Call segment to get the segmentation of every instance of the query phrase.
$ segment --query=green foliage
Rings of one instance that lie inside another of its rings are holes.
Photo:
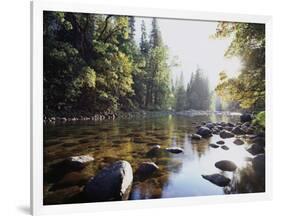
[[[153,26],[149,40],[147,36],[144,23],[142,25],[142,39],[139,47],[134,40],[135,32],[135,22],[134,17],[106,15],[97,15],[82,13],[70,13],[45,11],[43,16],[44,22],[43,34],[44,42],[44,115],[67,113],[90,113],[117,112],[119,109],[125,111],[138,108],[145,109],[161,109],[167,107],[167,102],[170,94],[169,89],[169,76],[168,55],[167,50],[160,39],[161,35],[156,19],[153,19]]]
[[[208,110],[210,109],[211,101],[211,95],[209,89],[209,81],[204,75],[202,70],[198,68],[195,73],[194,75],[193,72],[191,78],[187,86],[186,90],[185,91],[183,80],[183,73],[181,73],[181,75],[180,80],[176,82],[175,93],[175,108],[177,111],[184,110],[192,109],[199,110]]]
[[[220,82],[216,89],[217,94],[222,97],[226,101],[235,101],[239,102],[241,108],[248,109],[263,110],[265,105],[265,25],[261,24],[245,23],[234,23],[222,22],[218,24],[217,31],[213,38],[222,38],[229,37],[233,38],[231,43],[225,54],[225,56],[230,58],[234,56],[239,56],[243,62],[243,67],[238,77],[236,78],[228,78],[225,72],[220,72]]]
[[[256,115],[254,121],[253,119],[253,124],[257,125],[264,129],[265,127],[265,111],[262,111],[260,112]]]

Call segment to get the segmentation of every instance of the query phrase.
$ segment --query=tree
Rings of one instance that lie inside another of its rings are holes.
[[[199,68],[198,68],[195,73],[196,74],[192,73],[190,81],[187,86],[186,95],[186,104],[185,109],[187,109],[208,110],[210,107],[211,97],[209,89],[209,82],[207,77],[205,77],[203,71]]]
[[[176,84],[175,95],[176,100],[175,103],[175,107],[176,111],[180,111],[184,110],[185,106],[186,92],[184,86],[183,79],[184,81],[183,76],[183,72],[181,72],[180,79],[181,80],[177,80]]]
[[[216,33],[213,38],[218,38],[233,37],[232,41],[225,54],[226,57],[239,56],[243,62],[243,66],[238,77],[236,78],[228,78],[225,72],[220,72],[220,82],[216,89],[217,94],[228,101],[237,101],[241,108],[247,109],[264,110],[265,104],[265,24],[245,23],[237,23],[219,22]]]

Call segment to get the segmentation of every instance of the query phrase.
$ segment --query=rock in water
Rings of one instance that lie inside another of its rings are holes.
[[[257,136],[251,141],[254,143],[264,147],[265,145],[265,138],[263,137]]]
[[[215,142],[220,145],[222,145],[226,143],[222,140]]]
[[[236,128],[235,126],[232,130],[232,133],[236,135],[242,135],[246,134],[246,132],[238,126]]]
[[[218,186],[223,187],[227,186],[230,182],[230,179],[220,174],[214,174],[210,175],[202,175],[203,178],[213,183],[214,184],[216,184]]]
[[[211,136],[212,136],[212,131],[207,127],[203,126],[201,127],[197,130],[197,134],[201,135],[202,137],[207,138]]]
[[[246,114],[242,114],[240,117],[240,121],[243,123],[247,122],[251,122],[252,120],[252,116],[250,114],[244,113]]]
[[[234,134],[233,133],[226,130],[222,130],[219,135],[220,135],[221,138],[225,139],[226,138],[230,138],[234,137]]]
[[[133,173],[131,165],[127,161],[121,160],[123,161],[118,161],[107,167],[103,169],[95,176],[90,179],[85,186],[84,192],[89,201],[94,202],[104,201],[108,201],[127,200],[130,192],[133,179]]]
[[[246,150],[253,155],[261,154],[265,152],[264,148],[263,146],[256,143],[253,144]]]
[[[178,153],[182,153],[185,151],[181,148],[177,147],[170,147],[165,149],[167,150],[165,151],[169,151],[167,152],[178,154]]]
[[[234,162],[227,160],[223,160],[219,161],[215,163],[215,167],[223,171],[235,171],[237,168],[236,164]]]
[[[265,154],[259,154],[255,156],[252,161],[253,166],[253,170],[254,169],[256,174],[261,177],[265,177]]]
[[[214,148],[218,148],[219,146],[215,144],[211,144],[213,143],[209,144],[210,147]]]
[[[229,150],[229,147],[225,145],[224,145],[220,147],[224,150]]]
[[[191,137],[191,139],[198,140],[199,140],[203,137],[201,135],[197,134],[192,134]]]
[[[244,143],[244,141],[238,138],[235,140],[234,139],[234,144],[239,145],[243,145]]]
[[[147,158],[148,157],[160,157],[164,156],[163,157],[168,155],[168,153],[158,145],[154,146],[146,153]]]
[[[209,122],[210,123],[206,123],[204,126],[210,129],[214,128],[214,124]]]
[[[141,163],[136,172],[137,175],[141,177],[145,177],[150,175],[155,172],[155,171],[159,169],[159,168],[155,163],[151,162],[144,162],[142,163]]]
[[[86,155],[82,155],[80,156],[73,156],[65,159],[61,161],[56,164],[53,165],[52,168],[61,170],[63,172],[73,171],[77,171],[82,169],[91,162],[95,160],[94,159],[92,156]]]

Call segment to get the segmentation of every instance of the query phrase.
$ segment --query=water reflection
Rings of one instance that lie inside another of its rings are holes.
[[[133,185],[130,199],[138,199],[180,197],[224,194],[235,193],[260,192],[264,190],[264,184],[256,178],[248,158],[252,157],[245,149],[248,145],[246,139],[244,145],[235,145],[233,142],[235,138],[226,139],[225,145],[230,148],[226,151],[220,147],[216,149],[209,146],[210,143],[215,143],[221,140],[217,134],[208,139],[204,139],[195,141],[190,139],[189,135],[195,131],[195,126],[199,124],[203,121],[211,121],[218,122],[223,121],[227,122],[231,121],[236,122],[238,118],[237,116],[213,116],[182,117],[170,116],[146,119],[142,118],[134,120],[120,120],[97,122],[85,122],[57,125],[47,125],[44,129],[44,203],[49,204],[71,202],[69,196],[75,192],[82,191],[81,180],[76,173],[71,180],[71,187],[56,187],[65,177],[53,172],[51,165],[66,157],[78,155],[88,154],[94,157],[95,161],[80,172],[84,182],[105,166],[120,159],[129,161],[133,167],[134,173],[141,162],[150,161],[155,163],[160,167],[159,171],[149,178],[145,179],[135,179]],[[234,174],[227,172],[224,174],[232,179],[231,183],[228,187],[222,188],[215,185],[201,177],[202,174],[210,174],[222,172],[213,165],[220,160],[231,160],[238,166],[238,170]],[[184,149],[184,154],[160,154],[154,157],[148,157],[147,152],[155,145],[159,145],[163,148],[175,146]],[[83,197],[77,196],[76,202],[84,202]],[[76,183],[76,178],[81,181]]]

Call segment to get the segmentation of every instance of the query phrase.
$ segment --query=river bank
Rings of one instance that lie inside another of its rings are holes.
[[[158,117],[170,115],[177,116],[186,116],[190,117],[197,116],[208,116],[212,115],[231,116],[238,116],[242,114],[238,112],[222,111],[200,110],[193,110],[175,111],[171,110],[161,111],[151,111],[139,110],[141,111],[123,112],[116,112],[118,113],[107,112],[100,114],[95,114],[91,115],[89,114],[85,115],[77,114],[78,115],[73,114],[69,114],[64,116],[59,115],[61,116],[44,117],[44,123],[61,123],[81,121],[98,121],[120,119],[130,119],[141,118]]]

